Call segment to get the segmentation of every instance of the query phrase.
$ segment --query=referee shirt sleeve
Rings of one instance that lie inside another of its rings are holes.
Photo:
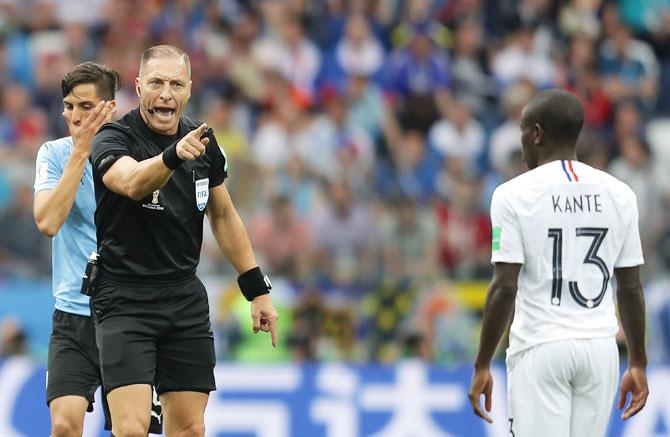
[[[524,264],[525,260],[522,234],[519,221],[516,215],[510,205],[508,196],[506,196],[504,191],[499,188],[494,191],[491,205],[492,241],[492,253],[491,262],[516,263]]]
[[[99,132],[95,135],[91,149],[91,154],[90,159],[94,169],[102,175],[109,169],[112,163],[123,156],[130,156],[128,144],[130,140],[129,136],[120,129],[112,124],[107,124],[102,126]]]
[[[218,144],[214,135],[210,133],[209,137],[210,141],[207,147],[207,152],[211,157],[211,163],[209,173],[209,187],[212,188],[222,184],[228,175],[228,169],[227,160],[224,151]]]

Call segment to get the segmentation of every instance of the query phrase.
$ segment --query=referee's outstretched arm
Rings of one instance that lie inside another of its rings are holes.
[[[117,194],[123,195],[137,201],[142,199],[154,191],[161,188],[166,184],[181,161],[193,160],[204,155],[209,141],[207,137],[201,138],[207,126],[204,122],[200,127],[190,132],[175,144],[169,147],[159,155],[139,162],[129,156],[123,156],[116,160],[104,174],[102,180],[106,187]]]
[[[242,277],[251,278],[243,283],[248,284],[254,289],[242,290],[246,298],[251,300],[251,308],[254,334],[260,331],[270,332],[273,346],[277,345],[278,341],[277,332],[277,323],[279,316],[271,301],[269,293],[270,286],[268,280],[264,278],[257,266],[250,241],[244,225],[235,208],[224,183],[210,189],[209,202],[207,208],[207,215],[214,235],[218,244],[227,258]]]

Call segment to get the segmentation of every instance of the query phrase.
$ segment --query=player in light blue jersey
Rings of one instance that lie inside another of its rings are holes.
[[[115,108],[114,96],[119,82],[118,73],[106,66],[88,61],[77,66],[63,77],[62,86],[64,108],[63,115],[67,123],[71,136],[47,142],[40,147],[36,161],[34,215],[38,230],[53,239],[52,251],[53,293],[56,300],[47,364],[47,402],[51,415],[51,437],[82,436],[85,411],[92,411],[93,395],[101,383],[98,353],[93,322],[90,316],[89,297],[80,292],[83,274],[88,257],[96,248],[96,234],[94,222],[95,200],[91,166],[88,160],[92,139],[101,125],[110,120]],[[161,432],[154,428],[152,432]]]
[[[92,219],[95,209],[95,198],[93,188],[91,165],[87,160],[88,150],[73,151],[73,138],[70,136],[47,142],[41,146],[37,157],[35,187],[35,216],[37,225],[40,231],[49,237],[53,237],[52,250],[53,293],[56,300],[55,308],[64,312],[90,317],[89,297],[80,293],[81,277],[87,258],[96,248],[95,226]],[[94,122],[106,111],[101,111],[102,106],[98,105],[88,118],[88,129],[95,129]]]

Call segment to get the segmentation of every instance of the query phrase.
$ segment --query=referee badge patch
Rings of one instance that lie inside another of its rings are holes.
[[[195,186],[196,204],[199,211],[203,211],[207,203],[209,195],[209,178],[200,179],[195,181]]]

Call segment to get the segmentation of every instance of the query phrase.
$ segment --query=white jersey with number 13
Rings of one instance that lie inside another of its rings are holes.
[[[556,160],[533,169],[499,186],[494,193],[491,206],[491,217],[493,230],[492,262],[517,263],[523,264],[519,275],[514,317],[510,332],[509,356],[536,345],[552,341],[568,339],[610,337],[616,333],[617,326],[611,281],[614,268],[631,267],[644,264],[638,227],[638,212],[635,194],[627,185],[610,175],[578,161]]]

